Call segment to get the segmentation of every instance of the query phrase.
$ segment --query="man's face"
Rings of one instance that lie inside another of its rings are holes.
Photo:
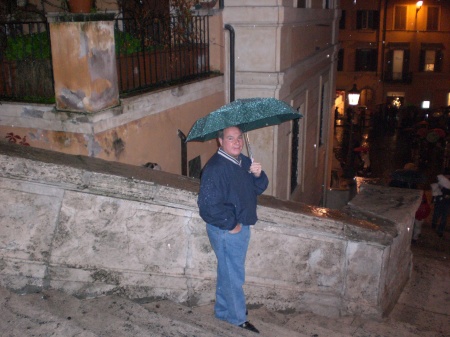
[[[223,139],[219,137],[219,141],[222,148],[227,154],[235,158],[239,156],[243,148],[243,137],[242,133],[239,128],[235,127],[230,127],[225,129],[224,130],[223,135]]]

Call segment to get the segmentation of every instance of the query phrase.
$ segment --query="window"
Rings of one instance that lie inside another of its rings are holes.
[[[297,8],[307,8],[307,0],[298,0],[297,3]]]
[[[378,11],[368,10],[358,10],[357,13],[357,29],[378,29],[379,25],[379,13]]]
[[[394,28],[396,30],[406,30],[407,9],[407,6],[395,6]]]
[[[422,101],[421,108],[424,109],[429,109],[430,107],[430,101]]]
[[[434,72],[435,68],[435,65],[436,51],[432,50],[426,50],[424,54],[426,55],[424,57],[425,61],[423,71],[427,71]]]
[[[436,31],[438,30],[439,22],[439,7],[437,7],[429,6],[427,12],[427,31]]]
[[[339,24],[339,29],[345,29],[346,19],[346,11],[344,10],[342,10],[340,19]]]
[[[409,83],[412,79],[411,74],[409,68],[409,64],[410,54],[409,43],[393,43],[388,47],[390,48],[387,53],[386,62],[386,71],[384,75],[384,80],[389,81]]]
[[[376,71],[377,69],[377,49],[356,49],[355,71]]]
[[[343,71],[344,59],[344,49],[340,49],[338,53],[337,67],[337,71]]]
[[[443,55],[442,51],[443,47],[441,44],[433,44],[422,44],[422,49],[420,53],[419,71],[428,72],[440,72],[442,69],[442,63]]]

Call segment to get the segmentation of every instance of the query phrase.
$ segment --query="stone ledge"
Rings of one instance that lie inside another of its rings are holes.
[[[70,155],[1,142],[0,147],[0,195],[4,201],[0,206],[3,222],[0,228],[0,284],[12,289],[57,288],[78,296],[97,296],[113,293],[136,299],[155,296],[193,305],[207,304],[214,299],[215,256],[211,249],[196,203],[199,180],[158,171],[86,157]],[[396,301],[409,277],[412,266],[410,244],[414,210],[420,203],[409,190],[379,187],[367,189],[357,196],[344,212],[290,202],[264,196],[260,197],[259,222],[254,226],[247,261],[247,281],[245,288],[249,305],[260,303],[281,310],[309,310],[319,314],[332,316],[350,314],[382,317]],[[392,198],[403,202],[387,207]]]

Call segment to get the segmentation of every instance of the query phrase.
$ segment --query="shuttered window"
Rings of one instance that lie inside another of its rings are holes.
[[[356,49],[355,71],[376,71],[377,69],[377,49]]]
[[[379,25],[379,13],[378,11],[368,10],[361,10],[357,11],[357,29],[361,30],[362,29],[369,29],[373,30],[378,29]]]
[[[427,12],[427,31],[437,31],[439,28],[439,7],[429,6]]]
[[[407,9],[407,6],[395,6],[395,10],[394,27],[395,30],[406,30]]]

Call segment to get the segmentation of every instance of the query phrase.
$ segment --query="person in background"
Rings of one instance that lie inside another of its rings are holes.
[[[242,131],[237,127],[230,127],[218,132],[218,139],[221,147],[209,160],[202,172],[198,202],[200,215],[205,222],[208,236],[218,262],[217,267],[216,301],[214,307],[215,317],[256,333],[260,333],[257,328],[247,320],[247,313],[245,296],[243,288],[245,281],[245,261],[250,238],[250,227],[257,222],[257,196],[263,193],[268,185],[268,179],[260,164],[241,153],[243,148],[244,141]]]
[[[429,215],[431,211],[430,204],[429,206],[428,200],[425,193],[422,194],[422,199],[421,204],[415,214],[415,217],[413,230],[412,243],[416,243],[421,233],[422,223],[423,225],[424,221]]]
[[[442,237],[444,233],[446,225],[449,207],[450,207],[450,181],[447,177],[442,174],[437,176],[437,187],[432,185],[432,193],[433,197],[432,201],[434,204],[434,208],[432,220],[432,228],[437,230],[438,236]]]

